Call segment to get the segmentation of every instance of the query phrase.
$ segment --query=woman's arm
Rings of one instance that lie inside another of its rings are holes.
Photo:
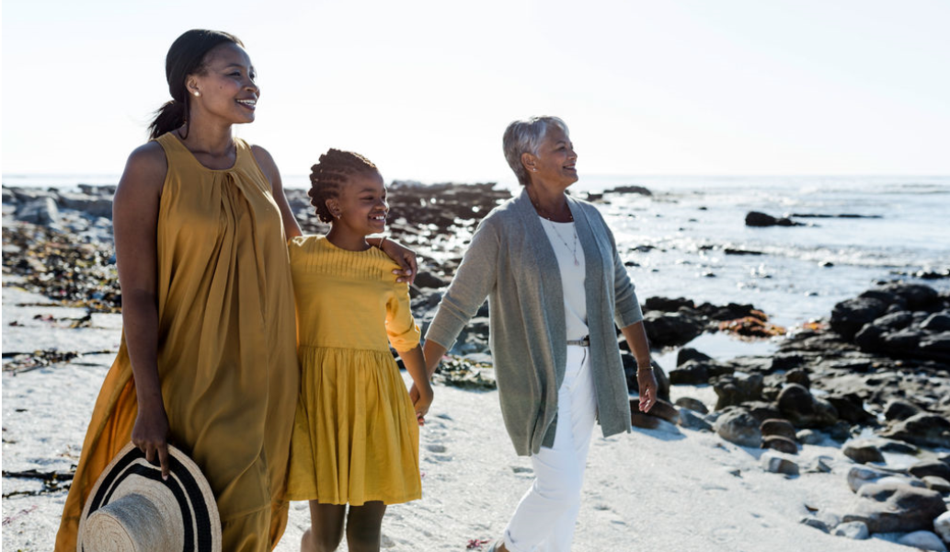
[[[289,240],[302,234],[300,227],[290,207],[282,186],[282,180],[277,166],[269,152],[260,146],[254,145],[251,148],[256,161],[264,174],[268,179],[271,185],[272,193],[280,211],[284,228],[286,239]]]
[[[154,141],[134,150],[130,157],[115,193],[113,208],[113,220],[118,274],[122,295],[123,330],[131,363],[137,397],[138,411],[131,438],[132,442],[145,453],[148,461],[153,461],[157,453],[161,465],[163,478],[167,479],[169,472],[167,445],[168,423],[163,401],[157,366],[158,328],[157,281],[157,226],[161,193],[167,170],[167,162],[161,146]]]
[[[639,389],[639,411],[648,412],[656,402],[657,394],[657,382],[652,367],[649,346],[643,322],[641,321],[620,329],[636,359],[637,365],[637,378]]]

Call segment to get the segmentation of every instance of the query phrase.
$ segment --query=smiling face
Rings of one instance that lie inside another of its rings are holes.
[[[249,123],[254,121],[257,100],[260,94],[260,89],[255,83],[256,74],[246,51],[239,45],[232,43],[225,43],[214,48],[208,53],[203,66],[204,71],[200,74],[190,75],[186,81],[193,117],[199,113],[211,115],[231,124]]]
[[[333,224],[333,231],[341,231],[362,237],[384,231],[386,218],[389,210],[385,185],[381,176],[377,171],[349,175],[345,184],[341,186],[336,198],[327,199],[327,206],[334,217]]]
[[[529,177],[534,181],[566,188],[578,180],[578,175],[576,169],[577,156],[569,137],[565,131],[556,125],[550,125],[538,149],[537,155],[526,153],[522,155],[522,160],[528,171]]]

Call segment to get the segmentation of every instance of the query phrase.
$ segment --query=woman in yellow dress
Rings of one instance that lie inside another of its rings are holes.
[[[375,165],[356,153],[330,149],[312,169],[310,197],[320,219],[332,225],[328,235],[296,237],[289,248],[297,308],[301,387],[293,433],[288,500],[310,500],[312,527],[303,536],[301,549],[306,552],[337,550],[345,529],[349,552],[378,552],[380,545],[380,528],[387,505],[421,498],[418,430],[434,394],[425,373],[425,361],[419,345],[420,332],[410,311],[408,285],[394,282],[389,272],[397,265],[366,242],[366,236],[383,231],[388,208],[384,183]],[[418,391],[413,404],[389,348],[390,343],[399,353]]]
[[[232,125],[253,122],[259,91],[249,56],[238,38],[223,32],[192,29],[174,41],[166,59],[166,75],[173,100],[163,106],[150,128],[153,140],[133,151],[118,185],[113,206],[117,264],[123,296],[123,334],[119,352],[98,397],[66,504],[56,544],[56,551],[75,551],[79,518],[87,497],[103,469],[129,440],[144,451],[149,461],[160,460],[164,476],[168,475],[168,442],[184,450],[201,468],[213,489],[221,517],[224,550],[256,552],[272,549],[285,529],[288,505],[284,495],[299,373],[295,350],[295,315],[287,239],[301,233],[286,200],[276,165],[267,151],[232,137]]]

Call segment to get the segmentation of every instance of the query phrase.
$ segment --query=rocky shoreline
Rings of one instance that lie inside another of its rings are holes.
[[[761,457],[762,469],[794,479],[814,472],[839,472],[828,458],[801,459],[802,445],[837,443],[850,465],[839,471],[856,496],[851,508],[839,511],[814,510],[801,522],[826,532],[852,538],[868,538],[872,533],[892,535],[895,541],[928,550],[945,550],[950,540],[950,385],[950,294],[919,284],[883,282],[856,297],[839,303],[825,320],[791,330],[771,325],[766,315],[750,304],[698,305],[689,299],[649,297],[643,303],[648,334],[654,348],[681,347],[706,332],[727,332],[750,339],[782,337],[774,354],[717,360],[691,348],[680,348],[675,367],[657,365],[662,399],[650,416],[639,414],[632,401],[632,422],[637,427],[659,430],[668,422],[690,430],[714,432],[723,439],[745,447],[769,449]],[[111,239],[111,187],[84,187],[78,192],[3,187],[3,271],[25,289],[48,297],[54,305],[84,308],[89,313],[119,311],[121,299],[116,280]],[[423,266],[411,291],[413,311],[423,325],[429,320],[464,252],[465,240],[486,212],[510,195],[490,184],[421,186],[395,182],[391,188],[390,236],[419,250]],[[439,377],[444,383],[475,389],[492,388],[486,305],[459,338]],[[78,351],[40,352],[4,351],[4,371],[15,371],[33,362],[47,365]],[[322,232],[304,190],[288,190],[288,199],[305,232]],[[715,406],[688,396],[690,389],[715,391]],[[631,391],[636,391],[633,356],[623,351]],[[670,399],[673,388],[685,389],[675,401]],[[650,193],[639,189],[613,193]]]

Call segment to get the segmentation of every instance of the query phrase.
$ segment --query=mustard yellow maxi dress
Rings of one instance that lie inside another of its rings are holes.
[[[301,383],[293,434],[288,493],[289,500],[316,500],[321,503],[359,506],[370,500],[391,504],[407,502],[421,497],[417,419],[405,385],[389,348],[390,343],[399,351],[409,351],[419,344],[420,333],[411,313],[407,283],[395,283],[396,264],[376,247],[361,251],[340,250],[323,236],[296,237],[289,246],[297,308]]]
[[[174,134],[168,133],[156,139],[164,150],[169,165],[161,196],[157,232],[158,276],[158,369],[170,430],[170,442],[186,451],[200,466],[215,494],[223,525],[223,549],[229,551],[264,551],[273,548],[286,527],[287,505],[284,495],[299,374],[295,351],[296,339],[293,290],[285,235],[280,214],[269,184],[245,142],[236,138],[236,162],[231,169],[214,170],[204,167]],[[80,462],[68,496],[56,543],[56,551],[75,552],[79,517],[88,495],[103,469],[129,440],[137,412],[136,393],[124,334],[118,355],[100,391],[83,446]]]

